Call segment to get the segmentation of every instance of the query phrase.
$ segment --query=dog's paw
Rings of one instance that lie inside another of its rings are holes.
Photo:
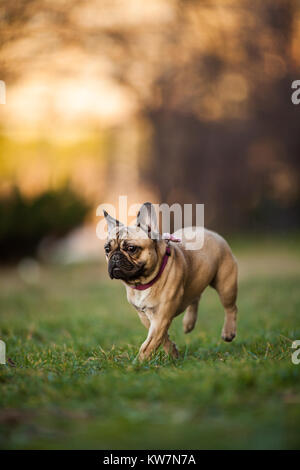
[[[175,344],[173,343],[171,352],[169,353],[172,358],[174,359],[178,359],[179,357],[179,352]]]
[[[193,322],[186,322],[188,323],[183,323],[183,330],[185,334],[189,333],[190,332],[194,329],[195,325],[195,323]]]
[[[222,335],[222,339],[226,342],[230,342],[236,337],[236,333],[232,332],[231,333],[227,333],[223,332]]]

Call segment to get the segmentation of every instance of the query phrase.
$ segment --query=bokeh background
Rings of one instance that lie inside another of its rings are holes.
[[[295,0],[0,0],[0,79],[6,82],[6,105],[0,104],[0,337],[7,344],[7,364],[0,366],[0,448],[179,448],[300,448],[300,366],[291,363],[291,344],[300,337],[299,321],[300,299],[300,219],[300,107],[291,103],[292,82],[300,78],[300,3]],[[170,334],[179,347],[180,359],[175,363],[160,351],[146,366],[132,363],[146,334],[133,309],[127,304],[123,285],[108,279],[101,241],[96,238],[96,207],[102,203],[118,204],[119,195],[127,195],[129,203],[205,203],[205,226],[221,232],[230,242],[239,264],[239,335],[231,345],[221,342],[222,308],[214,291],[207,289],[200,304],[198,326],[189,337],[183,336],[180,318],[173,322]]]
[[[52,240],[83,224],[90,227],[96,223],[95,209],[102,202],[116,203],[119,195],[126,194],[131,202],[201,203],[205,203],[205,220],[208,227],[227,232],[284,232],[299,228],[300,197],[299,193],[300,157],[299,109],[291,103],[292,81],[300,77],[300,8],[297,0],[249,1],[154,0],[150,2],[135,0],[95,1],[17,0],[9,3],[1,1],[0,14],[1,27],[0,36],[1,51],[0,78],[6,82],[7,92],[6,105],[1,105],[0,124],[0,235],[1,245],[0,256],[3,261],[34,253],[43,239]],[[92,232],[87,230],[76,232],[76,247],[91,256],[98,250]]]

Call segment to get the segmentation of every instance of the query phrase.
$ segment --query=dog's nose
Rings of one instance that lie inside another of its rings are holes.
[[[118,253],[114,253],[116,254],[113,254],[111,258],[111,262],[117,266],[119,266],[121,258],[120,254]]]
[[[121,278],[122,273],[121,268],[121,258],[120,254],[116,253],[111,256],[108,267],[109,274],[112,279],[114,278],[118,279]]]

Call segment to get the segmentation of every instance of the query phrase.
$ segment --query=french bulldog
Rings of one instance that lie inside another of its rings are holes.
[[[222,334],[222,339],[229,342],[235,338],[236,334],[237,310],[236,302],[237,294],[237,263],[227,242],[217,233],[204,229],[204,239],[202,247],[198,249],[187,249],[187,241],[184,228],[165,238],[159,234],[157,220],[154,209],[151,203],[144,203],[139,212],[134,226],[125,226],[104,211],[108,229],[108,234],[105,246],[105,252],[108,265],[108,273],[112,279],[120,279],[126,287],[127,299],[137,311],[142,323],[148,330],[147,338],[140,347],[138,358],[142,361],[147,359],[162,345],[165,351],[177,359],[178,353],[176,345],[169,339],[168,330],[173,318],[185,311],[183,319],[183,330],[187,334],[194,329],[197,318],[198,305],[201,295],[207,286],[212,286],[218,293],[222,304],[225,310],[225,318]]]

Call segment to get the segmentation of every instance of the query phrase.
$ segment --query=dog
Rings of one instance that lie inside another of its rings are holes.
[[[225,310],[225,318],[222,333],[222,339],[228,342],[232,341],[236,335],[237,311],[236,301],[237,295],[237,263],[227,242],[217,233],[204,229],[204,239],[202,249],[187,250],[187,239],[183,229],[168,236],[167,240],[159,234],[157,221],[153,205],[145,202],[141,207],[134,226],[125,226],[104,211],[104,215],[107,223],[108,235],[104,248],[108,265],[108,272],[111,279],[119,279],[124,283],[127,293],[127,299],[137,311],[141,321],[148,330],[148,336],[139,349],[138,359],[142,361],[150,358],[153,353],[162,345],[166,353],[175,358],[179,355],[176,345],[169,339],[168,330],[173,319],[186,310],[183,319],[183,332],[188,333],[194,329],[196,323],[199,300],[206,287],[211,285],[218,293],[222,304]]]

